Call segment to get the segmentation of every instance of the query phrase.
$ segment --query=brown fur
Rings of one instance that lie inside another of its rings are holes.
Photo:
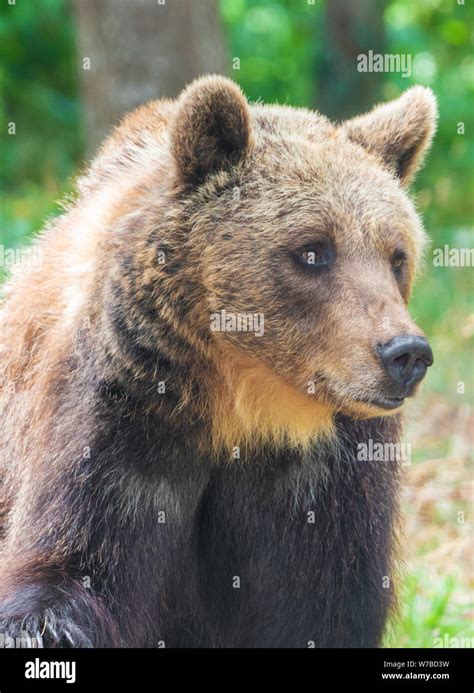
[[[191,84],[178,101],[154,101],[128,116],[101,148],[64,215],[49,224],[37,242],[45,257],[41,269],[18,269],[9,282],[1,315],[0,415],[2,434],[0,515],[3,519],[1,617],[13,633],[24,621],[29,628],[54,623],[52,641],[63,643],[70,631],[72,644],[143,644],[156,588],[156,622],[167,624],[180,644],[178,581],[191,596],[208,568],[195,560],[196,544],[191,540],[201,514],[212,545],[217,536],[212,513],[229,495],[230,506],[249,503],[248,543],[258,530],[258,514],[275,493],[293,493],[302,508],[325,489],[332,509],[320,519],[329,546],[338,545],[340,563],[349,562],[338,506],[338,492],[354,505],[354,539],[364,557],[378,527],[373,564],[359,564],[373,587],[390,562],[396,502],[396,476],[370,466],[365,476],[353,464],[354,435],[396,435],[398,415],[389,424],[386,411],[369,402],[387,385],[375,348],[398,334],[422,334],[405,309],[424,242],[423,227],[404,189],[421,163],[435,127],[435,103],[430,91],[416,86],[397,100],[338,127],[311,110],[248,104],[237,85],[221,77],[208,77]],[[365,595],[343,583],[330,599],[326,591],[332,579],[329,568],[320,587],[328,604],[326,644],[350,643],[350,626],[333,625],[339,599],[364,604]],[[297,249],[320,240],[332,244],[338,256],[332,272],[316,277],[297,270],[292,258]],[[261,313],[265,319],[265,333],[210,331],[210,315],[223,309],[236,313]],[[388,603],[381,594],[371,625],[360,616],[361,634],[351,642],[372,643],[379,639]],[[230,643],[228,636],[195,593],[193,628],[214,618],[212,634],[195,642]],[[180,530],[160,545],[153,529],[154,513],[164,505]],[[226,471],[234,449],[242,447],[245,464],[260,470],[255,472]],[[310,635],[301,624],[314,612],[302,602],[300,632],[287,635],[290,644]],[[390,267],[394,250],[402,247],[407,259],[398,279]],[[90,593],[77,582],[85,570],[94,575],[97,587]],[[279,642],[280,625],[271,633],[255,635],[255,643]],[[302,561],[317,556],[307,537],[299,550]],[[136,612],[135,620],[115,613],[116,602]],[[64,582],[71,597],[65,606],[58,586]],[[268,543],[276,521],[261,518],[268,530]],[[361,492],[352,498],[347,479]],[[384,516],[377,495],[387,497]],[[311,566],[301,563],[302,574],[309,576]],[[135,579],[136,597],[126,591]],[[164,251],[165,263],[157,262],[157,252]],[[83,603],[80,619],[74,608]],[[90,447],[91,461],[82,455]],[[297,539],[287,538],[297,551]]]

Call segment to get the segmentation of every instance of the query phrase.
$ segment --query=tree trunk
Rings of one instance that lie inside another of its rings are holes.
[[[316,105],[319,111],[333,119],[343,119],[360,113],[370,108],[379,97],[379,92],[383,79],[383,73],[373,72],[359,72],[357,58],[361,54],[367,54],[370,49],[375,53],[383,53],[385,44],[383,15],[387,0],[326,0],[326,6],[323,33],[322,58],[319,75],[319,92]]]
[[[164,0],[131,0],[73,0],[78,30],[78,60],[81,79],[85,133],[89,155],[123,114],[140,104],[154,98],[175,97],[187,83],[199,75],[207,73],[226,73],[227,66],[217,0]]]

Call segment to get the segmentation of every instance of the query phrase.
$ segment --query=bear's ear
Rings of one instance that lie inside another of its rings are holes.
[[[249,147],[250,141],[249,108],[246,100],[239,87],[229,79],[217,76],[208,76],[194,81],[183,92],[178,101],[175,120],[172,126],[171,141],[172,150],[180,179],[186,184],[193,186],[200,184],[211,173],[228,169],[240,161],[245,155]]]
[[[436,128],[437,108],[435,96],[430,89],[419,86],[415,86],[403,93],[398,99],[375,107],[371,112],[347,121],[340,126],[350,139],[380,158],[384,165],[399,177],[404,186],[408,186],[422,163],[425,154],[432,140]]]

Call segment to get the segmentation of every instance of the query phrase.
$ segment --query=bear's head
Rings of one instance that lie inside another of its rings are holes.
[[[170,134],[176,189],[188,235],[186,244],[198,250],[193,270],[203,289],[202,328],[222,386],[216,385],[216,407],[227,416],[229,430],[239,428],[306,441],[319,429],[330,429],[334,412],[364,419],[398,411],[406,397],[412,396],[433,360],[425,335],[409,316],[407,305],[424,241],[423,227],[406,192],[430,144],[436,126],[436,105],[431,90],[414,86],[397,99],[373,109],[369,114],[335,125],[313,111],[280,106],[249,105],[238,86],[223,77],[205,77],[188,86],[177,103]],[[219,431],[226,427],[221,417]]]

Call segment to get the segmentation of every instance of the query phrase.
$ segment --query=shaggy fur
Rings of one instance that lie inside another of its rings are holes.
[[[41,268],[19,268],[9,282],[0,320],[1,535],[0,580],[0,631],[15,636],[22,631],[42,635],[45,646],[285,646],[377,646],[393,599],[392,572],[398,481],[397,463],[357,461],[357,444],[369,441],[397,442],[401,419],[369,402],[388,385],[375,346],[400,334],[421,334],[405,310],[425,234],[404,189],[418,167],[434,132],[435,104],[431,91],[418,87],[367,115],[337,126],[310,110],[248,104],[236,84],[211,76],[194,82],[177,101],[154,101],[128,116],[101,148],[64,215],[51,223],[35,243],[44,256]],[[296,250],[321,241],[332,244],[337,258],[331,271],[311,277],[294,264]],[[220,311],[264,314],[265,333],[211,331],[210,315]],[[391,257],[401,248],[406,259],[396,277],[391,268]]]

